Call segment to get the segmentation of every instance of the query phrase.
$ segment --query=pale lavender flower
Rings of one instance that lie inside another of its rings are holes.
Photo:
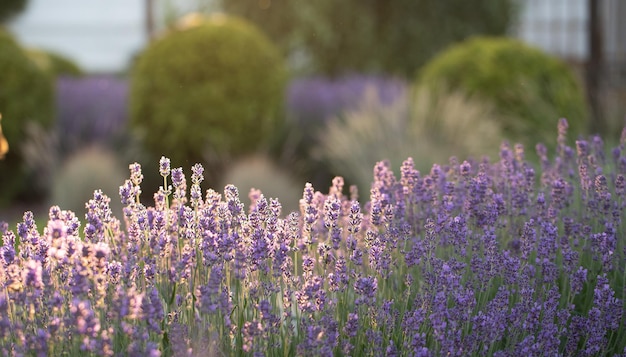
[[[187,188],[186,179],[183,173],[182,168],[178,168],[172,169],[171,174],[172,184],[174,188],[174,198],[182,207],[186,202],[186,192]]]
[[[341,201],[337,198],[333,196],[328,196],[324,203],[324,223],[326,228],[330,230],[330,238],[332,245],[333,249],[338,250],[340,245],[341,239],[342,228],[339,227],[339,217],[341,213]]]
[[[558,355],[559,351],[561,330],[557,324],[557,316],[560,312],[557,310],[558,308],[560,296],[558,289],[553,287],[547,292],[541,307],[541,316],[539,324],[536,326],[537,330],[535,342],[536,346],[541,346],[542,353],[548,355]]]
[[[345,257],[339,256],[335,263],[335,271],[328,275],[329,291],[344,291],[347,287],[349,280]]]
[[[271,303],[267,300],[261,300],[256,307],[259,312],[260,318],[264,328],[264,332],[269,334],[277,332],[280,323],[280,319],[272,311],[272,307]]]
[[[378,285],[377,277],[370,276],[366,277],[361,277],[356,280],[354,287],[355,291],[358,295],[357,299],[355,299],[355,304],[358,305],[364,304],[365,305],[371,306],[375,304]]]
[[[320,276],[314,275],[305,280],[303,285],[300,290],[295,291],[295,295],[298,302],[298,306],[303,312],[311,313],[323,310],[326,306],[327,301],[326,292],[323,288],[324,281]]]
[[[129,205],[134,199],[134,187],[131,181],[132,180],[126,180],[124,184],[119,187],[119,194],[121,199],[121,203],[125,206]]]
[[[583,355],[588,356],[593,356],[598,354],[607,346],[606,331],[606,326],[604,326],[602,319],[602,312],[599,307],[593,306],[589,312],[585,328],[587,334],[583,348]]]
[[[361,229],[361,227],[363,216],[361,212],[360,206],[357,201],[352,201],[350,207],[348,232],[350,233],[346,240],[346,245],[349,251],[355,251],[357,244],[357,240],[355,236]]]
[[[142,182],[144,177],[142,173],[141,166],[141,165],[137,163],[133,163],[129,165],[130,175],[130,179],[132,183],[136,186],[139,186]]]
[[[565,355],[575,355],[578,349],[578,345],[581,337],[585,335],[588,328],[587,320],[588,319],[582,316],[574,315],[569,325],[569,328],[567,332],[567,342],[565,348]]]
[[[217,265],[212,267],[211,271],[209,275],[209,280],[207,284],[199,287],[198,291],[196,292],[197,298],[197,303],[199,306],[200,311],[210,314],[214,314],[218,312],[221,307],[220,296],[222,281],[224,278],[223,266]]]
[[[153,332],[158,334],[162,332],[161,325],[164,318],[164,311],[160,296],[158,290],[155,288],[151,288],[148,294],[148,298],[142,300],[142,309],[147,319],[148,328]]]
[[[31,259],[25,263],[22,273],[22,282],[25,287],[33,288],[39,290],[43,288],[42,267],[41,261],[33,260]]]
[[[230,212],[232,224],[238,225],[243,218],[241,217],[244,213],[243,208],[243,204],[241,203],[238,189],[234,185],[230,184],[224,188],[224,194],[228,210]]]
[[[478,312],[472,319],[472,321],[474,328],[472,332],[477,337],[477,341],[483,343],[485,347],[500,340],[505,334],[507,327],[506,325],[508,313],[508,308],[510,293],[506,287],[500,287],[494,298],[487,305],[483,310]],[[485,350],[479,353],[487,352]]]
[[[346,323],[343,328],[343,332],[347,337],[352,338],[356,336],[358,332],[359,328],[359,315],[356,313],[349,313],[348,316]]]
[[[444,291],[438,291],[435,296],[430,307],[431,311],[428,317],[430,325],[433,330],[433,337],[437,340],[439,344],[443,343],[444,339],[447,337],[448,321],[450,319],[449,312],[450,312],[447,307],[447,296]]]
[[[159,165],[159,172],[161,176],[165,178],[170,175],[171,169],[171,164],[170,159],[163,156],[160,158]]]
[[[113,214],[110,207],[110,198],[104,194],[101,190],[95,190],[93,199],[90,199],[86,205],[87,211],[85,218],[86,221],[84,231],[85,239],[90,242],[98,242],[104,240],[105,225],[114,222]]]
[[[622,318],[623,314],[622,301],[615,297],[615,293],[609,284],[609,281],[605,274],[597,277],[597,284],[594,290],[594,306],[600,309],[602,316],[601,325],[604,330],[614,330],[618,329],[623,320]]]
[[[569,128],[569,124],[565,118],[560,118],[557,125],[558,132],[557,139],[557,152],[558,154],[562,154],[565,149],[566,145],[567,133],[567,129]]]
[[[576,272],[572,272],[572,276],[570,278],[571,292],[574,296],[575,295],[581,292],[587,280],[587,276],[588,270],[580,266]]]
[[[342,193],[344,185],[344,181],[343,177],[339,176],[337,176],[332,179],[332,185],[330,189],[329,196],[335,197],[336,199],[341,200],[343,195]]]
[[[15,244],[16,237],[13,231],[9,231],[4,233],[2,237],[3,244],[0,250],[0,257],[2,258],[3,264],[5,267],[13,263],[16,257]]]
[[[416,308],[405,313],[402,324],[403,330],[405,334],[408,338],[405,341],[404,347],[406,351],[413,351],[412,356],[429,356],[423,352],[428,352],[426,345],[426,334],[422,331],[422,327],[424,324],[427,316],[425,311],[421,308]]]
[[[243,351],[248,353],[254,351],[254,343],[257,338],[261,337],[263,332],[263,328],[261,323],[257,321],[245,321],[243,328],[243,334],[244,338]]]
[[[530,220],[524,223],[524,227],[520,239],[522,256],[522,260],[527,260],[532,252],[535,248],[537,243],[537,237],[536,239],[537,234],[535,226],[536,225],[535,220],[531,218]]]
[[[31,350],[34,354],[39,357],[44,357],[48,356],[49,352],[49,348],[48,343],[51,337],[50,332],[45,330],[41,328],[37,328],[36,333],[32,335],[27,336],[28,340],[28,344]]]
[[[618,174],[615,179],[615,191],[619,198],[620,197],[623,201],[624,199],[624,195],[626,192],[626,180],[624,175],[622,174]]]
[[[387,201],[386,197],[382,193],[379,187],[373,186],[370,192],[370,223],[375,226],[379,226],[383,223],[384,217],[383,213]]]
[[[101,326],[98,316],[92,309],[90,302],[86,300],[73,299],[73,300],[70,306],[71,318],[72,319],[70,323],[74,328],[79,337],[78,338],[81,342],[81,350],[88,352],[97,352],[98,336],[100,332]]]
[[[23,221],[17,224],[17,236],[19,237],[21,245],[22,244],[28,243],[35,247],[39,242],[39,235],[35,221],[33,213],[30,211],[26,211],[23,216]],[[5,229],[0,232],[3,234],[9,229]]]
[[[304,225],[303,229],[304,237],[304,247],[305,247],[313,243],[312,230],[313,232],[313,226],[318,217],[318,211],[316,207],[316,203],[314,202],[315,192],[312,185],[310,183],[306,183],[303,193],[303,197],[300,201],[300,206],[304,220]]]
[[[541,267],[541,271],[543,278],[543,282],[550,284],[556,281],[558,273],[558,268],[555,263],[554,260],[558,246],[558,228],[550,222],[542,221],[540,223],[540,233],[536,262],[539,267]]]

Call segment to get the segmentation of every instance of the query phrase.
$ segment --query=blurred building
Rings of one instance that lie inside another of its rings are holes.
[[[625,125],[626,105],[626,21],[626,1],[620,0],[520,0],[523,10],[515,33],[524,40],[564,59],[576,69],[586,86],[594,121],[591,129],[595,131],[608,132],[615,129],[619,130]]]

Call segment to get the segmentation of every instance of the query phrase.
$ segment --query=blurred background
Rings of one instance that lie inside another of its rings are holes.
[[[557,119],[567,117],[572,137],[599,132],[607,142],[617,142],[626,116],[626,22],[626,2],[616,0],[380,0],[92,0],[3,0],[0,4],[0,110],[4,135],[11,149],[0,165],[0,220],[14,220],[26,209],[46,209],[51,203],[84,214],[84,205],[96,187],[104,190],[119,211],[117,189],[128,176],[128,164],[137,161],[144,167],[144,196],[149,205],[162,180],[156,167],[161,154],[171,158],[174,167],[182,166],[188,173],[196,161],[207,168],[205,188],[212,187],[220,191],[227,182],[236,184],[244,198],[252,187],[262,190],[266,196],[280,198],[286,211],[296,210],[305,181],[325,193],[336,174],[358,187],[362,200],[367,200],[374,163],[385,158],[397,172],[403,160],[411,155],[421,171],[427,173],[434,162],[445,164],[450,157],[479,160],[485,155],[496,161],[501,140],[523,143],[532,161],[537,140],[554,149]]]

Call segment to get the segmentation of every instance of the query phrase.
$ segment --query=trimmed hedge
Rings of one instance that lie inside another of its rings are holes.
[[[587,130],[588,110],[581,85],[570,68],[563,62],[533,47],[511,38],[486,37],[477,37],[449,48],[431,61],[421,71],[418,81],[432,87],[441,86],[463,91],[493,101],[502,116],[501,121],[505,137],[516,142],[525,143],[531,151],[536,142],[553,143],[559,118],[566,117],[570,125],[570,133],[582,134]]]
[[[131,126],[143,132],[146,149],[157,158],[164,154],[171,158],[173,165],[184,165],[189,162],[202,162],[211,165],[229,158],[249,153],[260,147],[280,125],[281,108],[287,76],[285,65],[277,49],[257,28],[241,19],[222,15],[203,18],[190,25],[170,31],[150,45],[139,57],[132,73],[130,102]]]

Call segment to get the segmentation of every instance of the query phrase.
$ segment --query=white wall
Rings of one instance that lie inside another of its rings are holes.
[[[118,72],[126,69],[131,59],[145,44],[147,39],[144,18],[144,0],[30,0],[27,9],[9,24],[9,28],[24,46],[47,49],[57,52],[75,61],[85,70],[91,72]]]

